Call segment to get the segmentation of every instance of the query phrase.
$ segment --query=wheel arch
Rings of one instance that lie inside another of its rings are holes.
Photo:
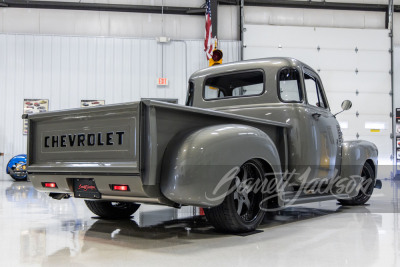
[[[234,177],[235,168],[239,169],[242,164],[251,159],[257,159],[261,161],[266,170],[274,172],[279,180],[281,176],[281,164],[278,151],[274,143],[266,133],[257,128],[239,124],[222,124],[203,128],[180,134],[174,137],[168,145],[164,155],[160,180],[161,186],[161,191],[165,197],[176,203],[204,207],[213,207],[222,203],[230,187],[230,183]]]
[[[269,209],[273,209],[284,205],[283,200],[282,192],[280,186],[278,185],[275,187],[271,187],[274,188],[274,192],[267,192],[265,193],[270,194],[272,193],[274,195],[268,195],[267,201],[263,202],[263,207]],[[273,177],[268,177],[268,179],[282,179],[282,174],[280,173],[281,174],[274,173],[274,170],[272,166],[267,160],[260,158],[256,158],[256,160],[260,161],[264,170],[266,174],[270,173],[272,174],[273,172]],[[268,184],[269,183],[271,182],[268,180]]]

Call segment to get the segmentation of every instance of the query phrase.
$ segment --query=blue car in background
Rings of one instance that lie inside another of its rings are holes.
[[[26,154],[20,154],[15,156],[8,162],[6,170],[7,174],[9,174],[13,179],[17,181],[26,180],[27,178],[26,162],[27,156]]]

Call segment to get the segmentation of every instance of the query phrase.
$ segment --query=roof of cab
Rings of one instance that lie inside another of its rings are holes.
[[[308,65],[296,59],[287,57],[273,57],[269,58],[254,59],[241,61],[240,61],[218,65],[214,65],[211,69],[210,67],[196,71],[191,75],[190,79],[205,75],[222,73],[232,71],[236,71],[252,69],[274,67],[300,67],[305,66],[311,69]]]

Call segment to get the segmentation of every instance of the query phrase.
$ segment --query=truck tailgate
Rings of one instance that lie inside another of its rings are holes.
[[[29,172],[74,172],[97,173],[111,173],[115,172],[129,174],[139,174],[139,122],[140,102],[130,103],[64,111],[35,114],[28,117],[29,121],[28,158]]]

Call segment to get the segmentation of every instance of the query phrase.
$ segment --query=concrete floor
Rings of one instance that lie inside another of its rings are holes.
[[[180,210],[147,205],[143,205],[131,220],[109,221],[96,218],[86,207],[82,199],[73,199],[57,201],[35,191],[30,182],[13,182],[11,178],[4,174],[0,178],[0,266],[160,266],[328,266],[400,266],[400,235],[399,196],[400,182],[384,181],[382,190],[376,190],[368,205],[360,207],[342,207],[331,201],[291,207],[265,220],[259,228],[260,232],[246,236],[227,235],[218,233],[200,216],[194,216],[195,212],[192,207],[186,207]]]

